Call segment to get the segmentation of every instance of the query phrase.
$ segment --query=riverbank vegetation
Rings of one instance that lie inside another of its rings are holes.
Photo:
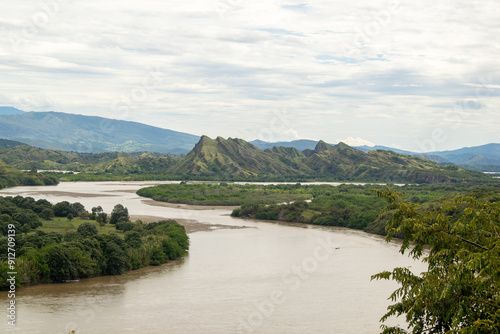
[[[145,224],[140,221],[130,222],[127,209],[118,203],[112,211],[108,222],[108,215],[99,207],[92,208],[92,212],[87,212],[81,203],[61,202],[53,205],[44,199],[36,201],[30,197],[0,197],[0,290],[7,289],[7,272],[17,271],[16,285],[20,287],[44,283],[56,282],[107,275],[115,275],[150,265],[159,265],[171,260],[179,259],[185,255],[189,247],[189,239],[183,226],[172,220],[166,220]],[[14,270],[8,260],[8,253],[15,254]]]
[[[276,185],[267,185],[251,184],[243,185],[221,182],[223,183],[190,183],[182,182],[179,184],[167,184],[143,188],[137,191],[138,195],[151,198],[158,201],[196,205],[221,206],[235,206],[239,205],[270,204],[311,199],[314,196],[299,184],[293,185],[286,184]]]
[[[241,205],[232,212],[232,217],[248,218],[345,227],[364,230],[371,233],[385,234],[385,227],[390,214],[379,216],[380,211],[385,207],[385,202],[372,194],[373,189],[382,189],[383,185],[370,184],[366,185],[344,184],[338,186],[326,185],[313,185],[289,184],[271,185],[251,184],[241,185],[229,183],[188,183],[161,185],[140,189],[137,194],[164,202],[214,206],[219,205]],[[447,184],[443,185],[407,185],[399,187],[404,194],[403,199],[419,205],[421,209],[432,209],[440,206],[444,200],[451,201],[456,197],[463,195],[472,195],[484,200],[495,200],[500,197],[500,190],[496,187],[486,187],[480,188],[464,184]]]
[[[48,185],[55,185],[59,183],[59,178],[53,175],[49,175],[42,173],[38,173],[35,171],[29,172],[25,172],[6,166],[0,159],[0,189],[8,187],[23,186]]]
[[[377,192],[378,197],[390,203],[383,211],[393,214],[387,224],[387,242],[395,236],[403,236],[400,252],[429,264],[427,272],[415,273],[409,268],[397,268],[374,275],[372,279],[394,280],[401,285],[389,298],[395,303],[389,307],[388,311],[382,318],[382,323],[390,317],[404,315],[412,333],[500,333],[500,198],[498,189],[474,190],[467,196],[461,196],[430,210],[423,210],[415,203],[404,201],[400,194],[391,189],[387,188]],[[409,333],[404,329],[382,325],[384,334],[397,333]],[[478,195],[489,200],[477,200]]]
[[[271,205],[251,204],[243,205],[232,212],[233,217],[273,220],[321,225],[345,227],[364,230],[371,233],[385,234],[385,227],[390,214],[378,215],[385,205],[384,201],[373,196],[372,189],[382,189],[382,186],[372,185],[361,186],[357,185],[342,185],[337,187],[325,186],[304,186],[306,190],[312,194],[313,198],[311,202],[299,201],[288,204],[275,204]],[[483,199],[492,199],[497,200],[500,196],[500,188],[473,188],[462,186],[441,186],[437,185],[417,186],[407,186],[401,187],[405,200],[418,204],[421,209],[432,209],[440,206],[443,201],[450,200],[462,194],[471,194]]]

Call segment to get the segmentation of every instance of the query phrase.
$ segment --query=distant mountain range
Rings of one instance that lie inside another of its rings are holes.
[[[0,115],[11,115],[22,114],[25,112],[23,111],[13,107],[10,107],[0,106]]]
[[[199,136],[146,125],[141,123],[108,119],[100,117],[79,115],[56,112],[23,112],[17,109],[3,106],[0,110],[0,138],[8,139],[25,143],[36,147],[66,151],[90,152],[94,153],[118,151],[127,152],[136,152],[143,151],[163,153],[185,154],[190,151],[199,139]]]
[[[200,137],[191,134],[150,126],[135,122],[123,121],[100,117],[79,115],[56,112],[25,112],[13,107],[0,107],[0,137],[17,142],[17,144],[25,143],[35,147],[64,151],[96,153],[107,152],[147,152],[181,154],[186,154],[194,148]],[[364,152],[368,152],[380,150],[391,151],[400,154],[416,156],[437,162],[443,165],[454,164],[464,168],[479,171],[500,171],[500,144],[488,144],[480,146],[448,151],[417,153],[384,146],[376,146],[372,147],[364,146],[354,147]],[[288,142],[267,142],[255,140],[248,143],[262,150],[271,149],[275,147],[293,148],[301,152],[305,150],[315,150],[318,142],[313,140],[302,139]],[[0,149],[4,145],[0,141]]]
[[[377,150],[392,151],[399,154],[416,156],[445,165],[453,164],[466,169],[485,172],[489,171],[493,172],[495,171],[500,172],[500,144],[494,143],[484,145],[447,151],[438,151],[423,153],[418,153],[379,145],[375,146],[355,146],[354,148],[358,149],[364,152],[376,151]],[[312,140],[299,140],[287,142],[278,142],[272,143],[255,140],[250,143],[262,149],[270,148],[275,146],[292,147],[302,150],[307,149],[314,149],[317,142]]]
[[[377,150],[366,153],[342,143],[331,145],[319,140],[313,149],[305,149],[301,151],[293,147],[276,146],[262,150],[252,144],[240,139],[225,139],[221,137],[213,139],[203,135],[200,140],[190,152],[170,169],[172,174],[204,175],[212,176],[223,175],[230,177],[263,178],[277,176],[300,178],[328,178],[346,181],[356,181],[379,180],[397,182],[416,182],[429,183],[452,182],[462,180],[487,180],[484,174],[465,170],[455,166],[446,166],[418,157],[398,154],[391,151]]]
[[[95,154],[57,151],[37,148],[26,145],[21,145],[0,149],[0,159],[12,167],[23,169],[50,169],[79,171],[98,175],[115,174],[125,175],[138,174],[160,174],[179,179],[246,180],[250,181],[279,180],[283,181],[318,180],[366,182],[439,183],[470,181],[490,181],[495,180],[482,173],[465,170],[453,165],[446,166],[415,156],[397,154],[391,151],[377,150],[366,153],[342,143],[333,146],[320,140],[313,149],[299,150],[293,147],[274,147],[263,150],[241,139],[221,138],[212,139],[203,135],[191,151],[185,156],[148,153],[124,153],[112,152]]]

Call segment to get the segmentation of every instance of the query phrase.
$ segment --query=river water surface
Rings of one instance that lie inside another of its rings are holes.
[[[381,237],[349,229],[282,224],[232,218],[228,209],[196,210],[151,205],[151,201],[141,198],[135,194],[136,189],[159,182],[92,182],[88,183],[64,183],[48,187],[19,187],[0,190],[0,196],[21,195],[47,199],[53,203],[64,201],[83,203],[87,210],[100,204],[108,214],[115,204],[121,203],[128,208],[130,214],[194,220],[205,224],[247,227],[239,229],[218,229],[190,234],[191,245],[189,255],[182,260],[157,267],[149,267],[120,276],[109,276],[82,280],[76,283],[41,285],[18,290],[16,294],[17,316],[16,328],[7,325],[7,293],[0,292],[0,307],[5,315],[0,325],[1,333],[65,333],[69,330],[76,330],[78,334],[171,333],[379,333],[379,320],[390,303],[386,298],[398,287],[394,282],[370,281],[370,276],[383,270],[390,270],[397,266],[412,266],[414,272],[425,271],[425,266],[400,254],[398,243],[387,243]],[[391,324],[404,324],[404,319],[392,319]]]

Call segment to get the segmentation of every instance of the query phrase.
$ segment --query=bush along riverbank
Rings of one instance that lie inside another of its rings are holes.
[[[365,185],[342,185],[337,187],[327,186],[303,186],[310,187],[307,191],[313,195],[312,201],[296,201],[292,203],[267,205],[263,204],[245,204],[234,210],[231,215],[235,217],[303,223],[318,225],[337,226],[363,230],[370,233],[385,235],[387,222],[392,213],[387,212],[380,216],[380,213],[386,205],[382,200],[373,195],[373,190],[379,189],[383,186]],[[450,201],[459,196],[473,196],[479,199],[494,202],[500,200],[500,188],[475,188],[462,185],[434,185],[408,186],[396,188],[401,192],[404,199],[417,205],[420,210],[433,210],[441,206],[443,202]]]
[[[129,220],[128,210],[120,205],[115,206],[108,223],[108,216],[99,207],[93,208],[92,213],[87,212],[81,203],[60,202],[54,205],[44,200],[35,201],[32,197],[0,197],[0,290],[9,290],[11,272],[16,272],[15,283],[18,288],[42,283],[61,282],[105,275],[119,275],[129,270],[133,270],[152,265],[160,265],[169,261],[179,259],[185,255],[189,248],[189,239],[183,226],[172,220],[164,220],[147,224],[138,221],[134,223]]]

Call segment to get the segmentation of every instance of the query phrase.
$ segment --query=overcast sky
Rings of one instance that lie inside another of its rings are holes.
[[[331,143],[346,141],[351,144],[376,144],[419,151],[452,149],[500,141],[500,0],[349,1],[325,0],[299,1],[251,0],[162,0],[89,0],[83,1],[53,0],[29,1],[10,1],[2,10],[0,16],[0,105],[13,106],[26,111],[57,111],[135,121],[192,134],[278,141],[303,138],[324,140]]]

